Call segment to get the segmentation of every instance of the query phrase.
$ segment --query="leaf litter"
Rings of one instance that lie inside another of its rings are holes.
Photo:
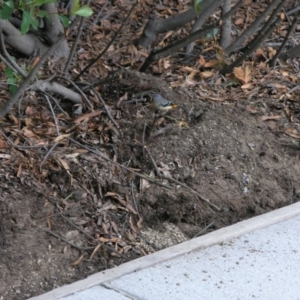
[[[26,298],[56,287],[191,238],[206,228],[208,232],[270,210],[298,201],[300,194],[297,184],[300,175],[297,167],[299,147],[299,90],[295,88],[299,79],[296,63],[290,60],[279,69],[270,69],[265,62],[275,54],[272,46],[258,49],[255,56],[224,78],[218,74],[219,68],[233,58],[226,58],[212,40],[196,42],[195,54],[203,47],[201,55],[187,63],[180,59],[180,52],[151,64],[150,75],[136,72],[149,53],[149,49],[140,48],[133,43],[146,23],[145,15],[171,16],[189,7],[189,3],[168,1],[158,4],[149,1],[139,3],[129,22],[101,60],[90,68],[83,81],[89,82],[106,78],[107,82],[96,88],[105,103],[91,90],[85,93],[93,107],[76,117],[76,107],[66,102],[60,102],[61,109],[55,105],[56,126],[50,108],[38,94],[33,92],[22,100],[20,107],[27,117],[19,116],[16,109],[1,124],[0,144],[1,176],[0,218],[3,231],[0,240],[3,281],[0,293],[8,298],[19,298],[18,288]],[[117,1],[114,8],[109,3],[103,12],[107,17],[91,28],[87,28],[72,70],[75,74],[104,49],[120,26],[129,5]],[[180,106],[165,116],[158,116],[150,102],[125,104],[133,94],[153,89]],[[252,22],[263,4],[252,3],[254,9],[250,12],[239,9],[234,23],[240,29]],[[175,38],[186,35],[191,28],[187,27],[161,35],[155,46],[163,47]],[[40,75],[49,76],[48,71],[57,69],[50,60],[48,68],[43,69]],[[213,203],[220,211],[201,199],[199,195]],[[28,274],[28,278],[18,275],[14,269]],[[117,11],[123,7],[122,14],[112,14],[112,8]],[[101,8],[104,2],[99,0],[94,5]],[[121,67],[133,70],[116,71]],[[108,75],[113,71],[117,76]]]

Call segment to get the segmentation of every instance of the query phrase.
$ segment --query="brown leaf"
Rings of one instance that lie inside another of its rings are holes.
[[[102,245],[100,244],[98,244],[95,248],[90,256],[89,260],[90,259],[91,261],[92,259],[98,250],[100,249]]]
[[[135,233],[139,233],[139,229],[137,225],[137,218],[134,216],[136,215],[130,214],[129,223],[131,227],[131,228]]]
[[[58,142],[70,136],[70,134],[62,134],[60,135],[54,139],[54,142]]]
[[[275,115],[277,116],[262,116],[261,119],[263,121],[270,120],[274,120],[281,119],[281,116],[279,115]]]
[[[78,259],[73,262],[70,263],[71,266],[76,266],[83,260],[84,256],[83,253]]]
[[[198,62],[200,66],[205,66],[206,60],[205,59],[201,54],[198,61]]]
[[[288,135],[294,138],[300,139],[300,134],[297,130],[296,128],[290,127],[288,128],[284,131],[287,135]]]
[[[255,108],[250,105],[247,105],[246,109],[251,113],[253,114],[257,114],[258,112]]]
[[[103,112],[101,111],[93,111],[95,112],[88,113],[81,116],[75,120],[74,121],[75,124],[77,124],[85,120],[85,119],[99,115]]]
[[[48,215],[46,219],[47,221],[47,225],[50,231],[52,228],[52,218],[49,216]]]

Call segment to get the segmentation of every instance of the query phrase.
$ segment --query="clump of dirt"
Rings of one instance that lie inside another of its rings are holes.
[[[59,145],[49,156],[47,162],[41,167],[37,160],[45,156],[48,150],[40,150],[9,148],[15,162],[28,157],[30,151],[37,151],[31,157],[35,164],[31,163],[31,174],[5,156],[0,169],[0,261],[0,295],[5,299],[25,299],[141,256],[167,246],[163,243],[158,244],[150,236],[163,236],[167,230],[174,233],[174,243],[196,236],[207,226],[205,233],[298,201],[300,193],[296,184],[300,175],[298,147],[290,137],[284,135],[281,128],[290,122],[283,117],[276,125],[262,121],[261,117],[273,109],[257,102],[251,113],[244,102],[213,103],[201,101],[195,96],[171,92],[158,78],[153,85],[147,76],[141,74],[138,85],[136,76],[116,78],[119,88],[105,91],[105,101],[111,105],[110,113],[121,128],[116,128],[105,113],[90,118],[73,128],[73,139]],[[157,114],[150,103],[135,103],[116,105],[116,98],[126,93],[133,94],[142,89],[153,89],[179,104],[178,108],[166,114]],[[61,133],[67,132],[70,126],[66,123],[60,123]],[[138,88],[129,90],[134,79]],[[8,123],[3,131],[9,136]],[[40,174],[36,165],[42,168]]]

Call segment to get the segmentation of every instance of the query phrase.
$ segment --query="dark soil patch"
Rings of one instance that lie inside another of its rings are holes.
[[[158,84],[157,89],[167,97],[173,97],[179,104],[179,108],[160,118],[159,125],[154,126],[149,138],[149,132],[154,113],[148,105],[140,104],[127,105],[112,112],[115,117],[121,115],[118,121],[122,126],[122,137],[105,127],[101,128],[101,137],[93,141],[91,124],[87,125],[89,129],[83,134],[78,132],[77,141],[88,141],[90,146],[97,146],[103,154],[143,174],[151,176],[156,180],[172,188],[168,189],[154,183],[147,187],[144,180],[104,160],[92,152],[82,150],[79,156],[67,157],[77,149],[74,144],[57,148],[50,160],[52,164],[44,168],[44,177],[37,178],[36,173],[15,176],[8,172],[8,161],[3,160],[0,170],[0,295],[5,299],[26,299],[127,261],[110,250],[114,249],[131,260],[148,252],[139,243],[140,236],[137,228],[139,217],[132,212],[137,209],[143,220],[143,228],[151,228],[162,231],[164,222],[173,223],[181,229],[187,238],[191,238],[212,222],[208,232],[298,201],[300,194],[297,184],[300,177],[298,145],[277,128],[283,128],[290,122],[282,116],[281,121],[261,122],[261,115],[269,113],[271,109],[258,103],[254,106],[258,113],[252,114],[246,109],[247,103],[232,102],[223,105],[201,102],[194,97],[172,94]],[[181,185],[158,178],[151,158],[155,161],[159,170],[195,190],[222,210],[218,211]],[[63,151],[65,160],[69,159],[69,173],[62,168],[55,168],[54,162]],[[27,154],[25,150],[11,149],[11,155],[14,161]],[[49,228],[57,235],[72,243],[75,247],[46,232]],[[101,238],[104,245],[94,253],[97,238]],[[95,128],[103,124],[103,120],[95,118],[92,123]],[[178,126],[174,119],[185,120],[187,126]],[[170,128],[165,132],[154,137],[153,133],[157,133],[164,128]],[[147,150],[140,144],[145,137]],[[82,256],[80,263],[75,261]]]

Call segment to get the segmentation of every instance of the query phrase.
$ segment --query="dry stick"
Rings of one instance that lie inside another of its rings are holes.
[[[113,252],[119,256],[123,258],[128,261],[129,259],[129,258],[123,255],[117,251],[112,248],[101,242],[97,239],[87,233],[81,228],[75,224],[66,217],[64,215],[60,215],[64,220],[68,222],[71,226],[75,228],[86,236],[99,244],[100,244],[105,248]]]
[[[1,60],[9,67],[13,69],[19,73],[23,78],[25,78],[27,77],[27,73],[14,61],[7,51],[5,46],[4,43],[3,33],[1,29],[0,30],[0,39],[1,49],[4,54],[4,56],[8,59],[6,60],[1,54],[0,56]]]
[[[101,53],[85,67],[75,78],[74,81],[77,81],[80,76],[84,73],[95,63],[99,60],[112,44],[115,40],[123,28],[125,24],[129,18],[132,13],[138,2],[137,0],[133,5],[130,11],[122,24],[111,41],[110,41]]]
[[[151,154],[149,150],[145,145],[143,148],[144,149],[145,149],[148,155],[149,156],[152,163],[155,169],[156,173],[159,178],[161,178],[161,174],[158,169],[157,165]]]
[[[175,183],[185,188],[191,192],[196,195],[202,200],[207,203],[211,206],[215,208],[217,211],[221,211],[223,210],[214,204],[208,199],[204,197],[195,190],[191,188],[185,184],[179,181],[168,176],[162,175],[161,174],[161,178],[166,179]]]
[[[56,147],[58,144],[58,142],[56,142],[56,144],[55,142],[46,154],[43,159],[41,163],[40,164],[40,168],[42,168],[42,166],[45,162],[51,153]]]
[[[166,176],[160,173],[157,167],[156,163],[153,158],[150,152],[147,147],[142,147],[145,149],[149,156],[158,176],[161,178],[169,180],[184,187],[190,191],[191,192],[195,194],[202,200],[206,202],[217,210],[220,211],[222,211],[222,209],[215,205],[216,204],[211,203],[209,199],[205,198],[196,191],[185,184],[179,181],[168,176]]]
[[[202,230],[192,237],[192,239],[197,237],[207,230],[208,229],[213,225],[214,225],[214,221],[213,221],[210,223],[203,229]]]
[[[142,145],[145,145],[145,139],[146,129],[147,125],[145,121],[143,131],[142,141]]]
[[[10,111],[12,107],[19,99],[19,98],[28,87],[31,83],[39,69],[46,61],[54,51],[61,41],[65,38],[65,34],[61,34],[59,38],[57,40],[46,52],[41,58],[40,60],[32,70],[20,86],[16,92],[11,98],[11,99],[7,101],[3,108],[0,112],[0,120]],[[72,26],[77,22],[77,18],[73,23]]]
[[[3,136],[9,143],[9,144],[15,148],[20,149],[27,149],[42,148],[46,147],[46,145],[42,145],[30,146],[23,146],[15,145],[4,133],[0,128],[0,132]]]
[[[231,64],[226,66],[222,69],[218,72],[223,75],[231,71],[236,67],[239,65],[249,56],[257,49],[258,49],[262,42],[271,34],[275,27],[276,27],[277,23],[281,21],[281,17],[279,17],[270,25],[268,25],[268,29],[265,31],[262,30],[254,39],[254,40],[249,43],[248,48],[240,57]],[[269,20],[273,18],[271,16]]]
[[[58,125],[57,119],[55,115],[54,111],[48,96],[44,94],[45,97],[47,101],[50,108],[51,113],[54,120],[55,125],[56,129],[57,136],[61,135],[60,134],[60,133]]]
[[[48,93],[44,91],[39,91],[38,89],[38,93],[39,92],[46,95],[54,101],[57,106],[63,114],[67,117],[69,117],[68,113],[64,111],[58,102],[53,96]]]
[[[131,184],[131,188],[132,200],[133,202],[139,218],[141,219],[140,212],[139,214],[138,206],[137,206],[134,194],[133,184],[134,186],[133,182],[133,180]]]
[[[108,5],[109,1],[107,0],[106,1],[104,5],[98,13],[92,24],[95,25],[98,23],[99,18],[106,7]]]
[[[97,155],[105,160],[110,162],[110,163],[114,164],[123,169],[139,177],[147,180],[158,185],[168,189],[172,190],[172,187],[165,185],[155,180],[150,177],[136,172],[126,167],[119,163],[112,160],[101,154],[97,151],[74,140],[70,138],[68,138],[70,141],[78,145],[79,146],[84,148]]]
[[[86,17],[82,17],[81,18],[77,34],[75,40],[73,44],[67,61],[65,67],[63,71],[64,77],[66,77],[66,73],[68,72],[70,64],[72,60],[77,46],[79,41],[79,39],[81,35],[82,29],[84,25]],[[88,0],[86,4],[88,7],[90,4],[90,0]]]
[[[188,36],[176,42],[156,51],[153,51],[147,58],[142,66],[139,70],[141,72],[145,72],[149,67],[152,62],[159,59],[159,58],[167,56],[173,54],[174,52],[203,37],[206,37],[207,33],[208,33],[218,25],[211,25],[204,28],[202,28],[192,33]],[[240,7],[243,2],[244,1],[240,0],[232,9],[223,16],[222,16],[221,20],[224,20],[230,16]]]
[[[225,49],[225,53],[228,55],[233,52],[247,39],[253,34],[258,27],[265,19],[271,12],[274,7],[276,7],[281,0],[274,0],[255,20],[236,40],[228,47]],[[226,18],[226,15],[223,17]]]
[[[90,86],[92,86],[94,87],[106,84],[108,84],[115,79],[119,78],[120,75],[122,75],[123,70],[114,70],[109,76],[109,77],[102,79],[98,79],[92,80],[91,84],[84,82],[83,83],[79,82],[77,83],[79,84],[81,84],[88,85],[82,89],[84,90],[90,88]]]
[[[119,125],[114,119],[111,115],[108,108],[100,94],[98,93],[94,87],[91,87],[91,88],[97,96],[98,98],[102,103],[107,114],[109,118],[117,128],[121,127]]]
[[[289,28],[289,29],[280,47],[276,52],[275,56],[272,59],[269,64],[270,66],[274,66],[275,63],[277,59],[281,53],[288,41],[288,39],[298,22],[300,15],[300,11],[298,11],[298,14],[297,14]]]
[[[50,230],[44,229],[39,228],[40,230],[50,234],[59,239],[63,241],[73,247],[80,251],[80,252],[88,250],[94,249],[94,247],[90,247],[84,248],[77,246],[74,244],[70,242],[66,239],[56,234]]]
[[[90,107],[90,109],[93,109],[92,103],[90,101],[81,89],[71,80],[67,78],[60,76],[55,76],[55,78],[57,78],[62,79],[67,81],[78,91],[88,104]]]
[[[196,31],[191,34],[185,38],[175,42],[161,49],[152,52],[147,58],[142,66],[139,71],[141,72],[145,72],[149,67],[152,62],[157,60],[161,58],[172,54],[176,51],[201,38],[206,36],[209,32],[215,28],[215,25],[211,25]]]

